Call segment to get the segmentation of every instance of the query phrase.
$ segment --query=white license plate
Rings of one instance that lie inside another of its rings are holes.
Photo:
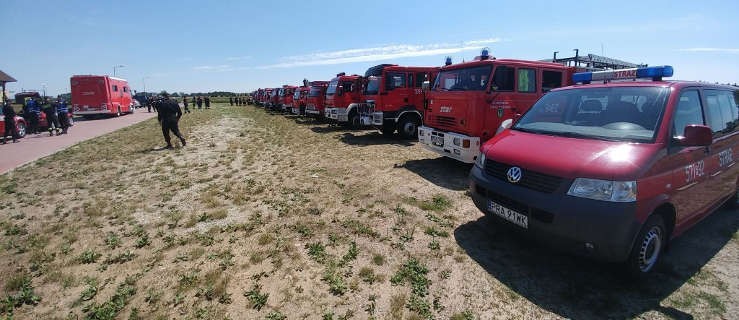
[[[433,145],[443,147],[444,143],[444,141],[443,137],[437,136],[431,136],[431,142]]]
[[[528,227],[528,217],[513,210],[507,208],[493,201],[488,201],[488,211],[489,211],[510,222],[527,229]]]

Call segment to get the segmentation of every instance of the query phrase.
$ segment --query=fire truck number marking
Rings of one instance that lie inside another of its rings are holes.
[[[732,162],[733,164],[733,151],[732,149],[728,149],[718,153],[720,167],[724,167],[729,166]]]
[[[559,104],[547,104],[544,109],[544,112],[549,113],[560,113],[559,106]]]
[[[414,92],[415,90],[415,94],[422,94],[422,89],[415,89]]]
[[[684,168],[686,176],[686,182],[689,183],[704,175],[704,161],[702,160],[697,162],[696,162],[689,165]]]
[[[445,113],[447,113],[451,112],[452,108],[453,107],[447,106],[441,106],[440,108],[440,112]]]

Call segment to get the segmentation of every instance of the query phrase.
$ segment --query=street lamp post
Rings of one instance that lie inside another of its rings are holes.
[[[113,75],[115,78],[116,74],[116,69],[119,68],[125,67],[125,65],[115,65],[117,66],[113,66]]]
[[[149,78],[150,77],[146,76],[142,78],[143,88],[144,93],[144,97],[148,96],[147,95],[145,79]]]
[[[43,97],[46,97],[46,85],[44,82],[42,85],[43,95]]]

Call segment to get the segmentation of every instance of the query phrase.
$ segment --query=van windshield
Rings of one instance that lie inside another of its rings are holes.
[[[544,96],[532,106],[513,127],[514,130],[543,134],[591,139],[597,139],[617,141],[650,142],[654,141],[659,122],[662,117],[669,92],[669,88],[657,87],[628,87],[590,88],[584,87],[573,89],[550,92]]]
[[[437,91],[480,91],[485,89],[489,80],[492,69],[492,65],[486,65],[484,66],[470,67],[466,68],[446,70],[439,73],[434,84],[433,89]]]
[[[369,78],[368,76],[368,80],[364,93],[366,95],[373,95],[378,94],[381,81],[379,77],[374,76],[370,76]]]
[[[329,85],[326,92],[326,96],[331,96],[335,94],[338,86],[338,79],[334,79],[336,80],[332,80]]]

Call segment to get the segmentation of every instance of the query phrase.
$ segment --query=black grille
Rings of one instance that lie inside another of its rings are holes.
[[[521,168],[522,172],[521,180],[515,185],[517,185],[537,191],[547,193],[553,193],[560,185],[562,181],[562,178],[544,174]],[[489,160],[485,162],[485,173],[496,178],[504,181],[508,181],[507,176],[507,171],[513,166]]]
[[[476,192],[481,195],[505,207],[543,222],[550,223],[554,220],[554,214],[544,210],[529,206],[523,203],[488,190],[480,185],[476,185]]]
[[[436,124],[438,125],[450,127],[454,127],[456,123],[455,124],[455,119],[454,117],[440,116],[436,116]]]

